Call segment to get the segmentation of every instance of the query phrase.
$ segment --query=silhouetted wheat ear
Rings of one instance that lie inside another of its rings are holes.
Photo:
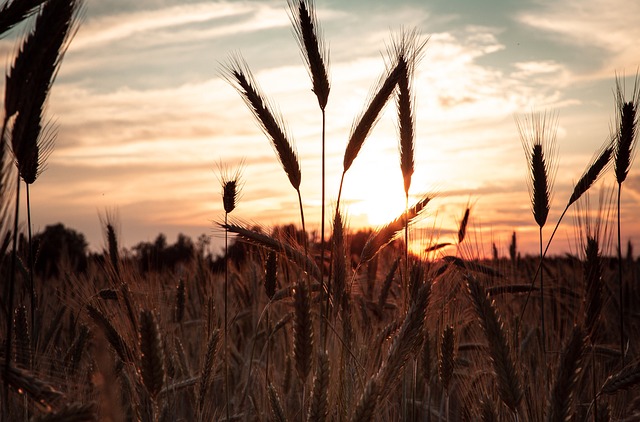
[[[494,303],[490,301],[484,289],[473,276],[466,276],[468,290],[475,310],[489,346],[489,353],[496,377],[500,398],[513,412],[517,412],[523,394],[520,380],[512,358],[503,325],[496,311]]]
[[[403,70],[398,80],[397,105],[400,159],[400,165],[403,177],[405,195],[408,196],[412,176],[414,172],[415,117],[413,111],[415,107],[415,96],[412,89],[415,69],[421,57],[427,41],[420,41],[417,30],[407,31],[402,30],[398,39],[394,39],[391,45],[389,55],[397,58],[398,62],[405,62],[402,66]]]
[[[557,369],[557,373],[548,403],[546,420],[550,422],[563,422],[569,420],[571,415],[571,409],[578,375],[581,370],[581,366],[585,343],[585,337],[582,328],[576,326],[572,331],[571,336],[565,345],[559,365]]]
[[[378,374],[379,393],[382,399],[394,390],[393,389],[404,367],[411,356],[418,352],[421,344],[424,325],[424,320],[429,301],[431,290],[431,283],[425,283],[418,288],[415,297],[407,313],[403,323],[398,333],[395,337],[386,361]]]
[[[509,247],[509,253],[510,259],[515,265],[517,258],[517,240],[516,233],[514,230],[511,237],[511,241]]]
[[[330,84],[327,70],[328,64],[328,48],[324,45],[317,19],[313,0],[288,0],[290,15],[295,35],[308,68],[309,73],[312,80],[313,90],[318,100],[319,106],[321,110],[325,110],[327,103],[330,90]]]
[[[391,266],[388,271],[384,281],[380,289],[378,300],[378,307],[381,313],[382,312],[386,303],[391,287],[394,277],[399,265],[400,258],[396,258]]]
[[[404,60],[397,60],[391,68],[377,83],[374,94],[368,102],[367,106],[362,113],[353,124],[345,152],[343,163],[343,173],[346,173],[353,163],[370,132],[377,122],[380,114],[394,90],[401,76],[405,71],[407,64]]]
[[[617,116],[616,117],[617,126],[615,151],[614,168],[617,182],[620,184],[624,182],[626,178],[635,154],[635,148],[637,140],[638,106],[640,95],[640,88],[638,75],[636,77],[632,93],[631,99],[627,101],[625,97],[624,87],[620,79],[616,78],[616,91],[615,95]]]
[[[568,203],[567,207],[574,203],[576,201],[598,180],[599,176],[603,174],[611,162],[611,157],[613,156],[614,148],[610,141],[607,144],[589,166],[576,184]]]
[[[302,269],[306,269],[311,277],[320,280],[320,270],[316,263],[302,252],[299,245],[292,245],[287,242],[257,231],[246,228],[238,224],[230,223],[226,225],[220,224],[221,227],[229,230],[229,232],[236,234],[245,241],[268,249],[277,253],[283,254],[288,259]]]
[[[240,195],[243,183],[241,182],[242,170],[244,165],[244,161],[233,171],[223,165],[219,165],[220,176],[220,180],[222,188],[222,192],[223,206],[225,213],[229,214],[236,208]]]
[[[132,362],[132,354],[130,349],[123,338],[113,326],[110,320],[99,310],[91,305],[89,304],[86,306],[89,316],[104,333],[107,340],[119,357],[124,362]]]
[[[460,221],[458,233],[458,243],[462,243],[465,237],[470,213],[470,209],[471,208],[467,207],[464,212],[462,220]]]
[[[142,377],[143,383],[151,397],[155,398],[164,386],[165,378],[164,355],[159,327],[153,312],[149,310],[144,310],[140,312],[139,325],[139,340],[141,356],[140,357],[140,370]]]
[[[29,330],[29,325],[27,315],[26,307],[23,305],[17,307],[15,311],[14,321],[15,329],[15,362],[19,365],[30,369],[32,360],[31,341]]]
[[[30,420],[33,422],[84,422],[99,421],[97,405],[94,403],[71,403],[69,404],[64,404],[57,410],[49,412],[39,416],[35,416]]]
[[[455,364],[455,339],[453,326],[447,326],[443,332],[441,341],[439,365],[439,376],[444,391],[448,391],[449,386],[453,375]]]
[[[37,8],[47,0],[26,0],[24,1],[19,1],[5,2],[0,9],[0,36],[36,12]]]
[[[294,342],[293,347],[295,359],[296,369],[301,380],[304,383],[308,376],[312,366],[313,350],[313,325],[311,317],[311,304],[310,293],[306,283],[301,282],[296,285],[294,293]]]
[[[330,373],[329,358],[327,352],[320,352],[318,355],[318,363],[313,384],[313,389],[311,395],[311,402],[307,419],[308,422],[322,422],[327,419],[328,411],[328,401],[329,379]]]
[[[207,394],[211,381],[211,376],[214,372],[215,356],[218,349],[220,337],[219,330],[217,329],[210,334],[204,359],[202,363],[202,367],[200,377],[200,382],[198,392],[198,408],[201,415],[203,411]]]
[[[240,94],[254,115],[262,129],[269,139],[284,170],[287,175],[292,186],[298,191],[301,183],[301,171],[296,151],[286,132],[282,117],[273,113],[273,108],[264,97],[244,60],[240,56],[230,57],[228,64],[223,69],[224,76]]]
[[[603,300],[602,295],[602,276],[603,272],[601,259],[600,258],[599,243],[597,238],[587,234],[585,249],[585,258],[583,266],[584,271],[585,293],[585,331],[588,336],[593,336],[595,328],[601,312]]]
[[[365,245],[361,254],[360,263],[362,265],[370,260],[385,246],[395,239],[398,234],[405,228],[405,214],[406,219],[409,223],[413,222],[422,212],[428,203],[429,203],[433,197],[425,196],[405,213],[386,225],[372,233]]]
[[[535,113],[521,120],[516,119],[517,125],[529,168],[529,187],[531,195],[532,209],[536,223],[541,227],[545,226],[550,207],[551,195],[556,169],[556,135],[557,121],[556,117],[544,114]]]
[[[264,284],[265,290],[267,297],[271,300],[275,294],[277,283],[277,268],[278,264],[277,259],[277,254],[273,251],[269,251],[267,257],[265,265],[265,273]]]
[[[351,422],[369,422],[374,420],[374,413],[378,403],[379,395],[379,386],[376,377],[374,376],[367,382],[365,389],[359,399],[351,419]]]
[[[60,400],[65,399],[65,395],[55,388],[53,384],[39,378],[32,372],[26,369],[10,366],[7,371],[3,376],[6,380],[16,391],[20,391],[25,394],[40,406],[46,406],[54,404]],[[0,362],[4,367],[4,358]]]
[[[107,224],[106,228],[108,244],[109,254],[112,265],[118,274],[119,271],[119,257],[117,237],[113,224]]]
[[[268,387],[268,395],[272,413],[273,419],[276,422],[286,422],[287,420],[279,395],[274,386],[270,383]]]
[[[174,312],[174,318],[176,323],[181,323],[184,317],[185,307],[186,294],[185,289],[185,283],[183,278],[180,278],[177,286],[176,287],[175,301]]]
[[[27,184],[33,184],[43,168],[44,163],[52,150],[56,133],[51,125],[42,123],[47,98],[70,38],[73,34],[78,9],[83,1],[69,0],[46,1],[37,18],[35,28],[25,39],[6,80],[5,109],[5,126],[9,118],[16,115],[11,132],[11,144],[20,175]]]
[[[640,384],[640,365],[638,364],[626,366],[618,372],[608,377],[601,389],[601,394],[606,394],[611,395],[621,391],[627,390]]]
[[[8,9],[16,10],[23,7],[31,10],[40,3],[45,4],[39,11],[35,24],[35,29],[28,33],[21,45],[15,60],[6,77],[5,108],[5,122],[16,113],[20,107],[42,106],[42,96],[46,96],[55,76],[71,36],[74,32],[78,13],[83,1],[68,0],[40,1],[29,0],[20,2],[12,2]],[[6,18],[8,14],[2,13],[0,20]],[[34,98],[28,98],[27,93]]]

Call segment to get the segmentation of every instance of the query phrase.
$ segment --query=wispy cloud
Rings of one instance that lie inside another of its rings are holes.
[[[606,77],[610,77],[614,69],[620,70],[625,68],[633,70],[638,66],[637,41],[640,37],[640,28],[637,17],[640,16],[640,3],[621,0],[569,0],[565,1],[544,1],[539,3],[535,11],[527,11],[520,14],[518,18],[521,23],[549,33],[556,42],[572,45],[594,52],[599,50],[603,60],[602,67],[599,71]]]

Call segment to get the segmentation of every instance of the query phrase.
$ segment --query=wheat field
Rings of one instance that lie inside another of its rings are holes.
[[[473,207],[462,210],[455,240],[434,239],[430,248],[417,252],[408,246],[417,236],[414,223],[436,211],[429,193],[410,203],[415,160],[414,75],[428,49],[428,37],[411,28],[392,35],[385,53],[386,67],[348,133],[337,201],[325,199],[325,109],[331,97],[329,55],[312,0],[288,0],[292,30],[307,69],[323,122],[317,133],[322,146],[321,230],[318,236],[309,235],[300,187],[304,169],[283,118],[271,103],[240,53],[230,53],[219,72],[235,89],[271,145],[298,202],[300,219],[288,226],[270,228],[245,223],[233,213],[242,197],[244,163],[231,163],[219,169],[220,200],[225,214],[216,217],[215,232],[225,240],[224,254],[215,261],[196,248],[176,266],[157,257],[122,253],[116,215],[108,212],[101,221],[106,245],[102,254],[92,255],[81,272],[63,251],[52,270],[35,271],[41,255],[31,233],[18,225],[20,194],[28,195],[53,147],[54,132],[45,121],[45,103],[59,65],[77,27],[81,0],[43,0],[6,3],[0,11],[3,32],[34,13],[37,17],[7,71],[2,136],[2,298],[2,420],[11,421],[297,421],[640,421],[640,346],[639,267],[630,243],[623,258],[620,197],[636,151],[639,87],[616,86],[617,119],[610,135],[579,177],[558,221],[548,221],[557,163],[555,144],[557,116],[550,112],[517,117],[531,197],[532,225],[539,229],[539,254],[521,256],[514,233],[507,255],[492,244],[493,257],[479,256],[472,225]],[[365,232],[349,230],[341,197],[343,182],[385,107],[396,107],[398,156],[406,202],[405,212],[383,226]],[[560,256],[546,255],[558,226],[574,213],[577,253]]]

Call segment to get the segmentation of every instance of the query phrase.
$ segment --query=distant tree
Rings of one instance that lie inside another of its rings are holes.
[[[172,245],[167,244],[166,236],[162,233],[158,235],[153,243],[147,242],[140,242],[132,248],[139,264],[141,272],[171,270],[175,270],[178,265],[188,263],[194,258],[195,246],[191,238],[183,234],[179,234],[176,243]]]
[[[35,272],[46,277],[55,277],[59,276],[62,270],[67,268],[72,271],[81,273],[85,271],[87,266],[87,244],[84,235],[72,229],[66,227],[62,223],[46,226],[43,232],[36,234],[33,238],[33,243],[37,252],[36,253]]]

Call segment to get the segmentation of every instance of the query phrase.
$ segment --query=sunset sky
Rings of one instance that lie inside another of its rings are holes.
[[[35,231],[59,221],[85,234],[92,250],[102,250],[103,242],[98,215],[117,209],[123,246],[153,240],[162,231],[172,244],[180,231],[195,239],[204,232],[218,244],[222,235],[214,223],[223,220],[218,165],[234,169],[242,160],[244,188],[234,216],[243,221],[264,226],[299,221],[297,199],[271,147],[238,94],[221,76],[221,68],[231,54],[242,53],[264,92],[283,115],[298,151],[302,169],[302,194],[309,230],[320,228],[320,113],[291,27],[285,1],[87,0],[83,22],[65,57],[49,101],[49,115],[58,125],[59,133],[46,170],[32,188]],[[545,234],[549,235],[576,181],[613,127],[615,75],[624,75],[629,96],[640,61],[640,2],[617,0],[536,0],[512,2],[502,0],[316,1],[317,13],[330,54],[331,92],[327,108],[327,177],[328,216],[336,199],[344,151],[353,120],[364,106],[371,88],[384,70],[383,54],[392,36],[401,28],[416,28],[429,40],[415,80],[417,115],[416,167],[411,190],[413,201],[426,192],[438,193],[422,225],[434,230],[437,241],[450,241],[467,204],[472,204],[471,221],[478,246],[488,252],[493,241],[505,255],[512,231],[516,230],[522,251],[535,251],[538,231],[532,216],[526,181],[526,162],[514,118],[536,110],[558,113],[558,167],[551,213]],[[381,225],[401,213],[405,203],[399,164],[395,109],[392,101],[347,174],[343,195],[350,226]],[[623,240],[640,241],[640,171],[634,166],[623,188]],[[576,250],[574,219],[567,216],[551,250],[558,252]],[[0,41],[0,52],[8,69],[24,26]],[[602,180],[609,187],[615,181],[611,170]],[[427,231],[415,236],[427,238]]]

